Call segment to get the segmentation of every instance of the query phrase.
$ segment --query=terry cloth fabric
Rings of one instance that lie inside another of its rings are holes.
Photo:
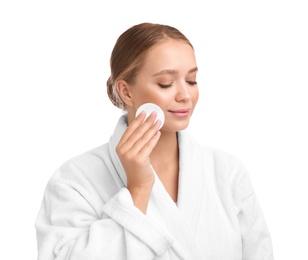
[[[241,161],[229,153],[213,148],[199,145],[185,130],[177,133],[180,153],[178,202],[175,204],[154,171],[155,179],[146,215],[134,206],[132,198],[126,187],[126,176],[115,150],[118,143],[127,126],[127,117],[122,115],[108,143],[68,160],[52,175],[46,187],[42,204],[35,223],[37,232],[38,260],[103,260],[145,260],[150,259],[171,260],[175,259],[196,260],[273,260],[272,244],[268,229],[247,172]]]

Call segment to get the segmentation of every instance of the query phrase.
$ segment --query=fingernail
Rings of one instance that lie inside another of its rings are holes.
[[[157,115],[156,111],[152,111],[154,112],[151,112],[150,116],[152,117],[156,117]]]
[[[155,124],[158,125],[156,124],[161,125],[161,120],[157,119],[159,120],[156,120]]]

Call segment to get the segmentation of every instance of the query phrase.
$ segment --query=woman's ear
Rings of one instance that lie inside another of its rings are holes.
[[[134,103],[133,101],[131,87],[126,81],[122,80],[118,80],[116,83],[116,87],[117,91],[121,98],[125,103],[126,105],[130,107],[134,105]]]

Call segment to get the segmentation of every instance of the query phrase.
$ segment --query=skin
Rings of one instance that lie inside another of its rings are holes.
[[[152,166],[173,200],[177,202],[179,166],[179,152],[176,132],[187,128],[191,116],[197,103],[199,95],[198,88],[196,81],[197,66],[194,51],[190,45],[183,41],[171,39],[165,40],[151,48],[146,57],[145,63],[136,77],[134,84],[129,84],[123,80],[119,80],[116,85],[118,91],[121,97],[126,104],[128,119],[128,127],[120,140],[116,150],[127,176],[127,187],[131,194],[135,205],[145,214],[153,185],[155,181],[155,177],[151,167]],[[161,107],[164,112],[165,118],[165,125],[158,131],[160,123],[159,119],[155,124],[156,113],[154,111],[143,124],[145,113],[141,113],[135,119],[135,113],[139,106],[147,102],[151,102],[156,104]]]

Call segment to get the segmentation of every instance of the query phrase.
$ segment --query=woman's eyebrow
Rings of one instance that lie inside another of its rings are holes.
[[[175,75],[173,74],[178,74],[178,71],[177,70],[173,70],[165,69],[167,70],[163,70],[156,73],[151,76],[156,76],[168,74]],[[196,67],[193,68],[188,71],[188,74],[191,73],[198,71],[198,68]]]
[[[196,68],[193,68],[187,72],[190,73],[197,72],[198,71],[198,67],[194,67]]]
[[[173,70],[165,69],[167,70],[163,70],[156,73],[151,76],[156,76],[168,74],[173,74],[171,75],[176,74],[179,72],[177,70]]]

